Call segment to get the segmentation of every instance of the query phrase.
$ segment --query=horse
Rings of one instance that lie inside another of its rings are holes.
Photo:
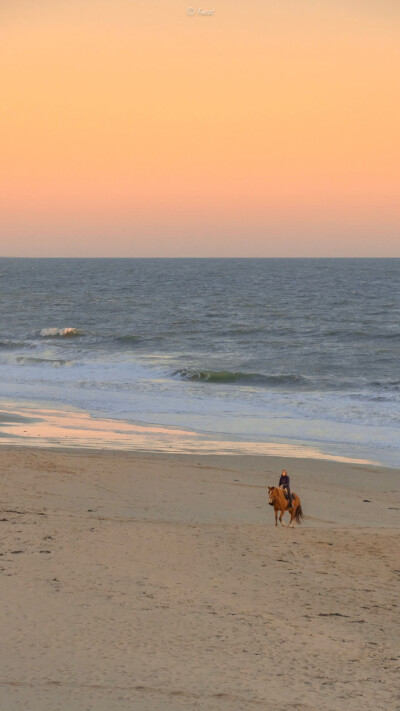
[[[269,500],[269,505],[274,506],[275,516],[275,525],[278,526],[278,513],[280,510],[279,522],[280,520],[282,526],[286,526],[282,519],[283,515],[287,510],[291,516],[289,526],[293,527],[295,522],[301,525],[301,519],[304,518],[299,497],[294,493],[292,491],[292,507],[289,507],[289,503],[285,496],[284,490],[279,487],[274,487],[268,486]]]

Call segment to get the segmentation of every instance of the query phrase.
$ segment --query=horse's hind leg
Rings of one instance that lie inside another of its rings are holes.
[[[279,510],[275,509],[275,526],[279,525],[277,524],[278,516],[278,511]]]
[[[290,517],[289,527],[294,527],[295,525],[295,521],[294,521],[297,508],[297,501],[296,503],[295,495],[292,494],[292,504],[290,508],[288,510],[290,514],[291,519]]]

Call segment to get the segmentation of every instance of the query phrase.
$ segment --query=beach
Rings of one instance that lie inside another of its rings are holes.
[[[204,455],[3,446],[0,451],[1,491],[1,568],[2,630],[1,687],[2,708],[12,711],[128,710],[279,709],[290,707],[303,711],[400,709],[398,678],[400,655],[398,615],[400,499],[399,470],[379,466],[266,456]],[[305,518],[300,528],[275,527],[273,509],[267,503],[267,486],[275,483],[283,466],[290,472],[293,490],[300,495]]]

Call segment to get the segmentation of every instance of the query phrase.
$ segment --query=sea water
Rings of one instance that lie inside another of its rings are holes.
[[[78,408],[96,416],[177,427],[236,441],[271,442],[317,446],[320,452],[366,458],[389,465],[400,466],[400,259],[0,259],[0,399],[17,402],[52,403],[56,406]]]

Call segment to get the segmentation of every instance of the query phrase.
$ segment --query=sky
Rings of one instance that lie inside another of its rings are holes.
[[[211,0],[77,0],[1,0],[0,15],[0,255],[28,257],[400,257],[400,3],[396,0]],[[210,15],[199,14],[199,10],[215,11]]]

